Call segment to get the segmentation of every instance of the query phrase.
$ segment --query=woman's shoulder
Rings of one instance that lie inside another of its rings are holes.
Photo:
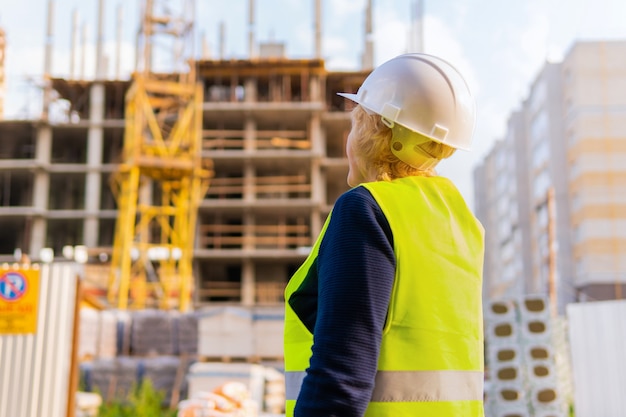
[[[354,239],[364,242],[368,240],[364,235],[376,235],[378,240],[381,236],[376,230],[382,230],[388,241],[393,243],[393,236],[388,222],[378,202],[366,187],[360,185],[345,192],[338,198],[334,206],[327,234],[338,234],[344,236],[349,236]]]
[[[345,192],[339,197],[334,206],[332,217],[338,221],[348,224],[360,224],[377,223],[381,225],[385,228],[388,228],[388,224],[380,205],[371,192],[364,186],[360,185]]]
[[[334,207],[351,207],[355,208],[360,207],[366,207],[379,206],[371,193],[365,186],[359,185],[343,193],[337,200]]]

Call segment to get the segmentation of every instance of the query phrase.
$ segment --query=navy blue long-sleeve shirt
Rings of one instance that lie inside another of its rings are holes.
[[[363,187],[356,187],[343,194],[334,206],[330,222],[320,246],[317,260],[300,288],[292,295],[289,302],[294,311],[314,335],[311,360],[295,408],[295,417],[361,417],[365,412],[373,390],[378,358],[396,267],[391,229],[379,206],[368,190]]]

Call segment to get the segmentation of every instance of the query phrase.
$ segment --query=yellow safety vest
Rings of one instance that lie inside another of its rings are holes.
[[[396,274],[382,340],[375,385],[365,417],[413,417],[417,416],[450,417],[483,417],[483,380],[484,376],[482,302],[482,272],[484,251],[483,228],[471,212],[458,191],[450,181],[442,177],[409,177],[387,182],[362,183],[371,193],[381,208],[392,230],[396,263]],[[313,337],[286,301],[285,328],[286,417],[292,417],[299,389],[309,364]],[[285,291],[286,300],[298,289],[315,259],[329,221],[330,215],[308,258],[291,279]]]

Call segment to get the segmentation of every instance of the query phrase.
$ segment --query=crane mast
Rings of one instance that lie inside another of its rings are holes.
[[[192,0],[145,0],[143,20],[137,39],[137,64],[131,86],[126,95],[124,144],[121,163],[110,179],[118,207],[118,217],[115,230],[108,290],[109,302],[120,309],[155,307],[166,309],[176,308],[182,311],[190,309],[193,283],[192,260],[198,207],[206,192],[212,172],[206,161],[203,161],[201,140],[203,91],[196,79],[192,54],[185,51],[192,49],[194,4]],[[158,67],[163,64],[175,67],[162,70]],[[164,51],[155,48],[166,44]]]

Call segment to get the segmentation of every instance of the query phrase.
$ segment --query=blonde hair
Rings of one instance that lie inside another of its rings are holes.
[[[398,159],[392,152],[390,147],[394,130],[383,123],[380,115],[367,113],[359,104],[352,111],[353,146],[352,151],[359,159],[360,163],[368,165],[368,171],[376,172],[376,181],[386,181],[409,176],[436,176],[435,168],[425,169],[417,169]],[[456,150],[451,147],[431,140],[419,145],[426,153],[437,159],[444,159],[450,157]]]

